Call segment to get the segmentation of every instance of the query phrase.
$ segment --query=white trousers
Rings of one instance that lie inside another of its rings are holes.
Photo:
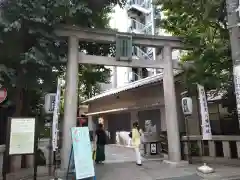
[[[135,149],[136,158],[136,162],[137,164],[141,164],[142,163],[141,160],[140,148],[138,147],[133,148]]]

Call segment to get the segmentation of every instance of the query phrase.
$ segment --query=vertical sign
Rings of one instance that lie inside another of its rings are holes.
[[[58,131],[58,123],[59,107],[60,103],[61,89],[61,83],[60,79],[58,79],[57,86],[57,90],[55,98],[54,108],[53,115],[52,132],[52,145],[53,151],[56,151],[57,149]]]
[[[209,116],[208,108],[206,96],[204,88],[205,87],[199,84],[197,84],[199,97],[199,101],[201,113],[202,125],[201,124],[202,128],[202,132],[203,140],[210,140],[212,139],[212,135],[211,130]]]
[[[240,65],[236,65],[233,70],[234,74],[235,91],[236,101],[237,109],[237,111],[239,123],[240,126]]]
[[[92,149],[89,135],[89,131],[88,127],[75,127],[71,128],[71,133],[73,144],[73,154],[75,167],[76,175],[76,179],[82,179],[86,178],[93,177],[95,176],[94,167],[92,157]]]

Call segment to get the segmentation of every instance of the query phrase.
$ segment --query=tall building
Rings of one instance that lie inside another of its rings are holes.
[[[110,24],[112,28],[117,29],[121,32],[139,33],[144,34],[150,34],[152,35],[156,33],[155,26],[154,19],[160,15],[152,5],[152,0],[128,0],[124,10],[119,7],[115,7],[115,12],[112,17]],[[101,84],[102,89],[103,91],[125,85],[129,83],[152,75],[158,71],[148,68],[139,68],[117,67],[110,67],[111,71],[112,69],[110,84]],[[138,59],[140,58],[148,60],[155,60],[155,48],[146,48],[134,46],[133,49],[133,58]]]
[[[155,22],[156,18],[160,18],[160,13],[154,5],[153,6],[152,0],[128,0],[127,2],[126,9],[128,16],[128,32],[135,33],[145,34],[150,35],[155,35],[156,33]],[[150,48],[135,46],[133,48],[133,58],[137,59],[142,58],[140,59],[150,60],[148,61],[156,60],[156,50],[157,49],[148,47]],[[130,68],[129,73],[130,76],[129,79],[130,82],[135,81],[155,74],[160,71],[155,70],[157,69],[143,68]]]
[[[111,24],[112,28],[118,29],[121,32],[137,33],[151,35],[167,35],[163,29],[156,28],[156,23],[155,23],[157,19],[161,18],[161,13],[159,8],[154,6],[152,2],[154,0],[127,0],[127,3],[124,9],[117,7],[115,9],[115,13],[112,20]],[[111,67],[112,72],[111,77],[111,83],[107,85],[102,83],[102,89],[103,91],[125,85],[131,82],[150,76],[154,75],[161,72],[161,69],[141,68],[116,67],[115,67]],[[151,61],[156,59],[157,52],[155,48],[134,46],[133,49],[133,59],[143,59]],[[179,55],[179,52],[173,52],[173,58],[177,59]]]

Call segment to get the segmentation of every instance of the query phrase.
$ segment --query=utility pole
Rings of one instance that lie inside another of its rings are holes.
[[[233,73],[234,77],[235,91],[237,108],[238,118],[239,124],[240,126],[240,33],[239,29],[240,23],[240,10],[239,12],[240,6],[240,0],[226,0],[227,13],[228,25],[229,33],[230,37],[231,47],[233,66]]]

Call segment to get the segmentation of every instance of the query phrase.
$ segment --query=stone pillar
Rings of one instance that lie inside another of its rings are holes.
[[[113,68],[113,88],[117,88],[117,77],[118,79],[117,74],[117,68],[115,65]]]
[[[169,47],[164,47],[163,52],[164,69],[163,74],[163,82],[164,92],[165,112],[166,122],[168,141],[168,149],[169,161],[176,162],[180,162],[181,160],[180,141],[179,128],[177,114],[177,107],[175,89],[174,77],[173,73],[172,58],[172,49]]]
[[[76,125],[77,103],[77,95],[78,73],[78,53],[79,55],[78,46],[79,46],[77,37],[69,37],[68,50],[68,60],[67,64],[66,81],[66,87],[64,101],[64,113],[63,130],[61,156],[61,167],[64,171],[65,170],[67,169],[69,160],[72,141],[71,138],[71,134],[70,129]]]
[[[22,157],[21,155],[14,155],[10,157],[11,162],[10,169],[11,172],[15,172],[21,169],[21,165]]]
[[[34,166],[34,155],[27,155],[26,158],[26,167],[29,168],[33,168]]]
[[[166,107],[162,106],[160,107],[161,119],[161,131],[167,131],[166,124],[165,108]]]

